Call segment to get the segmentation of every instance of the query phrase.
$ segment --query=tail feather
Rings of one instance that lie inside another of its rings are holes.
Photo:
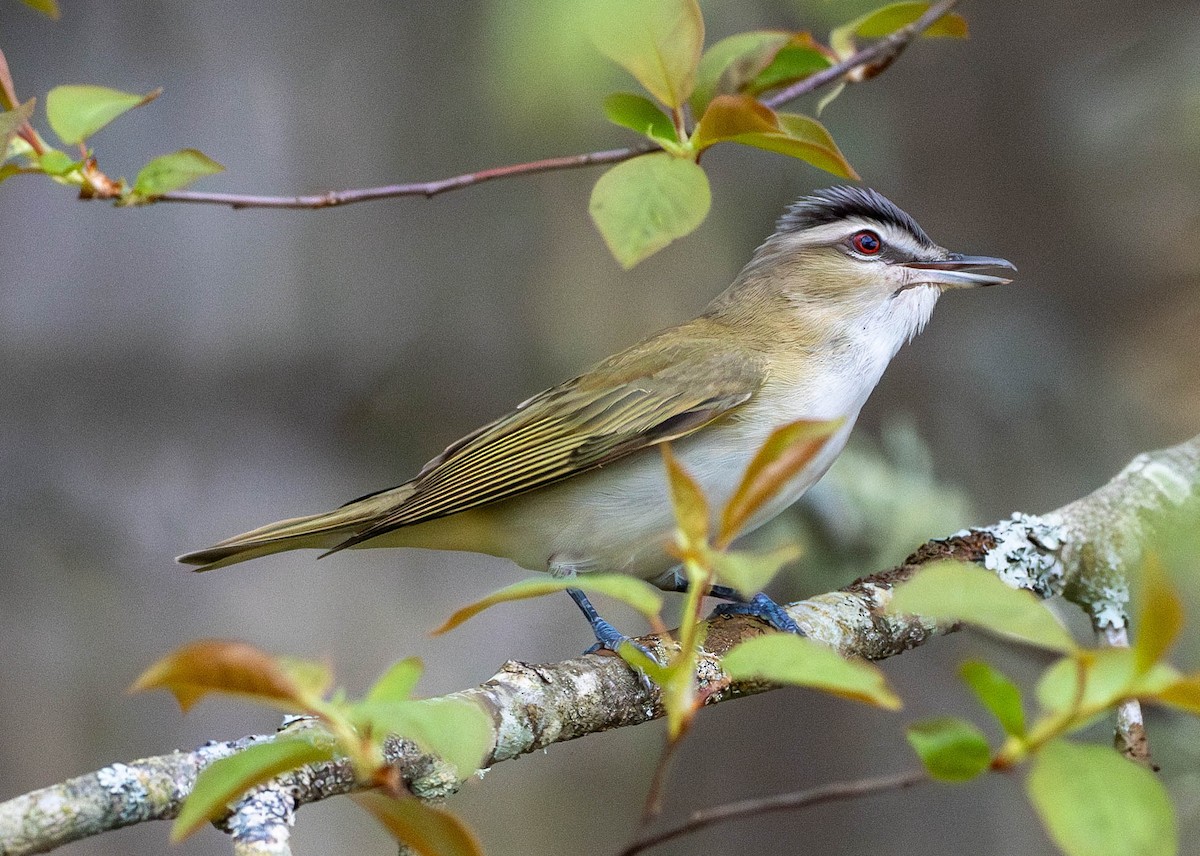
[[[272,523],[222,541],[208,548],[187,553],[177,557],[177,562],[196,566],[195,571],[207,571],[277,552],[310,548],[329,550],[369,527],[382,515],[388,513],[412,493],[406,485],[347,504],[331,512],[292,518]]]

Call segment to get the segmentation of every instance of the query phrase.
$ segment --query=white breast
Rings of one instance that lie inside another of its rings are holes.
[[[646,579],[658,578],[678,563],[668,549],[675,526],[660,450],[653,447],[599,469],[470,513],[472,525],[487,533],[473,549],[508,557],[527,568],[564,574],[592,572],[626,572]],[[766,522],[795,501],[821,477],[842,450],[861,407],[899,347],[921,328],[931,313],[938,294],[933,289],[919,288],[904,292],[859,320],[847,334],[851,345],[846,353],[815,371],[788,373],[794,379],[771,378],[755,397],[734,414],[672,444],[678,459],[706,493],[715,523],[754,454],[776,427],[801,419],[824,420],[840,417],[845,421],[814,459],[751,520],[746,532]]]

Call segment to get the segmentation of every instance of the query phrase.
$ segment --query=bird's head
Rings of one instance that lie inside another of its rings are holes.
[[[776,232],[760,246],[734,286],[718,302],[724,310],[740,314],[734,304],[785,301],[799,312],[791,316],[811,330],[813,326],[829,329],[846,324],[861,325],[864,319],[893,326],[902,339],[910,338],[925,324],[939,295],[946,290],[1008,283],[1010,279],[976,270],[980,268],[1016,268],[1009,260],[951,252],[935,243],[912,217],[873,189],[843,186],[819,191],[792,204],[778,222]]]
[[[1006,259],[958,254],[936,244],[912,217],[873,189],[843,186],[819,191],[794,203],[778,221],[777,230],[759,251],[806,270],[805,283],[824,297],[859,296],[869,299],[892,298],[914,288],[927,287],[939,290],[1010,283],[1009,278],[976,272],[976,268],[1016,268]]]

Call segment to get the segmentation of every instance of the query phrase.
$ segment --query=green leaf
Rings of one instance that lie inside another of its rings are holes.
[[[53,176],[61,176],[79,167],[79,162],[74,160],[70,156],[58,149],[48,149],[38,157],[38,163],[44,173]]]
[[[581,589],[589,594],[603,594],[625,603],[648,618],[656,617],[661,610],[663,600],[660,591],[648,583],[633,577],[617,574],[593,574],[579,575],[569,579],[559,579],[548,577],[534,577],[503,588],[480,600],[457,611],[440,627],[434,631],[434,635],[440,635],[460,625],[475,615],[496,604],[539,597],[571,588]]]
[[[780,153],[803,160],[818,168],[837,176],[857,180],[861,178],[846,159],[827,130],[818,120],[801,114],[779,113],[777,117],[781,128],[785,135],[784,139],[750,140],[740,142]]]
[[[604,106],[606,117],[615,124],[628,128],[657,142],[678,143],[678,137],[671,119],[660,108],[647,98],[635,94],[618,92],[610,95],[606,98]]]
[[[478,769],[486,753],[490,751],[495,741],[494,723],[478,704],[468,699],[445,698],[403,701],[368,701],[353,705],[349,715],[358,730],[379,742],[391,735],[398,735],[413,741],[424,750],[436,755],[454,767],[460,779],[468,777]]]
[[[706,172],[693,162],[662,152],[655,152],[620,163],[603,174],[594,186],[589,203],[589,212],[614,256],[626,269],[630,268],[675,240],[692,232],[704,221],[711,204],[711,193]]]
[[[606,0],[602,3],[587,3],[584,7],[589,34],[600,52],[629,71],[652,95],[671,108],[680,108],[693,91],[704,38],[703,18],[696,0]]]
[[[843,425],[844,419],[825,421],[798,420],[775,429],[755,454],[748,466],[737,488],[723,510],[717,544],[723,546],[731,542],[748,524],[765,503],[775,496],[812,461],[832,434]]]
[[[876,38],[889,35],[902,27],[914,22],[929,9],[932,4],[923,2],[900,2],[878,9],[860,18],[855,29],[855,34],[865,38]],[[945,37],[962,39],[968,37],[968,26],[966,20],[956,12],[942,17],[923,32],[923,37]]]
[[[711,554],[710,560],[720,582],[730,586],[743,595],[749,596],[763,590],[782,567],[798,558],[802,552],[797,545],[785,545],[766,553],[755,553],[736,551],[715,552]]]
[[[832,65],[832,60],[821,50],[807,33],[798,35],[791,43],[780,50],[768,66],[763,69],[744,89],[747,93],[754,95],[802,80]]]
[[[327,690],[332,680],[328,667],[320,663],[272,656],[248,644],[227,640],[201,640],[183,646],[155,663],[138,678],[130,691],[165,688],[174,694],[182,710],[186,711],[208,693],[237,695],[293,713],[299,711],[315,713],[314,705]]]
[[[915,21],[928,10],[931,4],[922,2],[901,2],[882,7],[833,30],[830,37],[830,45],[838,56],[845,59],[855,52],[854,37],[874,38],[886,36]],[[968,34],[967,22],[960,14],[952,13],[941,18],[924,31],[923,37],[943,37],[966,38]]]
[[[1045,745],[1037,753],[1026,781],[1027,794],[1053,840],[1069,856],[1172,856],[1178,852],[1178,834],[1173,807],[1161,782],[1147,769],[1127,760],[1110,748],[1056,740]]]
[[[990,572],[967,563],[943,561],[931,564],[917,571],[912,578],[896,586],[888,611],[894,614],[909,614],[940,622],[965,622],[1008,638],[1068,654],[1078,649],[1069,634],[1045,605],[1030,592],[1011,588]]]
[[[991,759],[991,750],[984,735],[971,723],[955,717],[946,717],[927,720],[910,725],[906,732],[908,741],[933,779],[949,782],[960,782],[972,779],[988,769]]]
[[[700,150],[721,142],[733,142],[756,147],[798,158],[841,177],[858,178],[824,127],[814,119],[797,114],[777,114],[750,96],[721,95],[714,99],[701,119],[694,136],[694,145]]]
[[[1140,576],[1142,581],[1141,604],[1135,629],[1133,649],[1136,667],[1139,671],[1146,671],[1164,657],[1182,630],[1184,619],[1183,608],[1180,600],[1170,583],[1160,561],[1154,555],[1148,555],[1143,563]]]
[[[722,659],[722,668],[734,681],[759,680],[778,684],[810,687],[891,710],[899,709],[902,703],[887,684],[882,672],[868,661],[847,659],[832,649],[813,640],[790,634],[770,634],[750,639],[735,646]]]
[[[21,167],[11,163],[9,163],[0,165],[0,183],[2,183],[9,178],[13,176],[21,173]]]
[[[963,664],[960,670],[960,674],[979,700],[996,718],[1006,733],[1019,738],[1025,734],[1026,723],[1020,690],[1009,678],[983,661],[971,661]]]
[[[334,756],[331,746],[322,746],[305,739],[277,739],[271,742],[252,745],[231,756],[217,760],[201,771],[191,792],[183,804],[171,832],[172,842],[179,842],[193,833],[207,822],[221,817],[227,811],[227,805],[250,789],[288,771],[305,765],[331,760]]]
[[[1175,684],[1180,676],[1175,670],[1164,664],[1157,664],[1147,671],[1139,671],[1133,650],[1124,648],[1110,648],[1091,651],[1081,660],[1069,659],[1061,660],[1047,669],[1039,681],[1036,692],[1040,705],[1048,711],[1066,712],[1077,708],[1086,715],[1103,710],[1126,698],[1137,697],[1157,697]]]
[[[60,11],[56,0],[22,0],[26,5],[54,20],[58,20],[60,16]]]
[[[33,112],[37,100],[32,98],[13,109],[0,113],[0,161],[7,159],[8,147],[12,138],[28,121]]]
[[[136,194],[145,197],[153,197],[182,188],[203,177],[224,171],[224,167],[197,150],[188,148],[155,158],[146,164],[138,173],[133,189]]]
[[[620,657],[633,668],[642,672],[655,684],[661,687],[666,686],[680,662],[673,662],[669,667],[663,665],[632,644],[626,643],[620,645],[617,652]],[[678,658],[681,661],[687,658]]]
[[[395,663],[375,682],[363,701],[369,702],[392,702],[409,700],[423,670],[422,662],[419,658],[411,657]]]
[[[684,546],[695,549],[700,545],[707,546],[709,523],[709,510],[707,500],[700,486],[682,466],[675,457],[669,445],[664,443],[660,447],[666,469],[674,516],[679,530],[686,542]]]
[[[690,104],[695,115],[702,115],[713,98],[722,94],[737,94],[770,65],[777,54],[792,38],[790,33],[778,31],[751,31],[733,35],[719,41],[708,49],[700,60],[695,89],[690,98]]]
[[[51,126],[64,144],[71,145],[80,143],[100,130],[125,112],[148,103],[156,98],[163,90],[157,89],[144,95],[133,94],[95,85],[65,85],[56,87],[48,93],[46,101],[47,118]]]
[[[391,798],[377,790],[350,794],[351,798],[378,821],[396,841],[400,842],[419,856],[483,856],[483,852],[477,840],[459,819],[449,812],[426,804],[414,797]]]

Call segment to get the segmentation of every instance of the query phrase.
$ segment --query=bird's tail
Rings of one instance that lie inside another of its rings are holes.
[[[175,560],[181,563],[196,566],[196,571],[207,571],[278,552],[310,548],[330,550],[337,547],[348,538],[363,531],[411,494],[411,488],[406,485],[356,500],[330,512],[282,520],[224,540],[211,547],[183,554]]]

